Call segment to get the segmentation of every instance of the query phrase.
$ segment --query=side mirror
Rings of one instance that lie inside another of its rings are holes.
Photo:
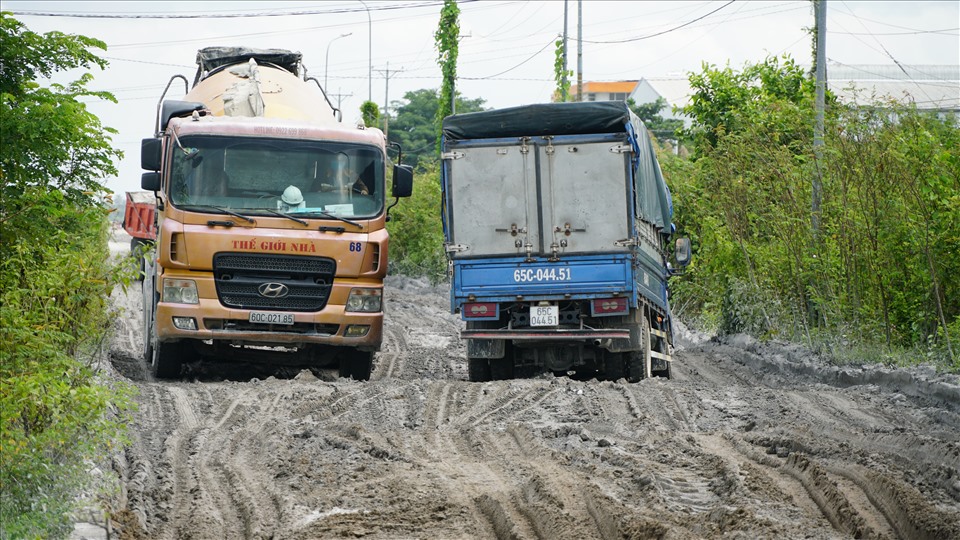
[[[161,189],[161,179],[159,172],[146,172],[142,173],[141,184],[141,188],[144,190],[156,192]]]
[[[686,266],[690,263],[691,257],[691,243],[688,237],[677,238],[675,245],[675,255],[677,263],[682,267]]]
[[[161,167],[162,155],[162,139],[158,138],[146,138],[141,140],[141,168],[145,170],[154,171],[159,171]]]
[[[398,164],[394,165],[393,174],[392,196],[396,198],[404,197],[408,197],[412,195],[413,181],[413,171],[411,166]]]

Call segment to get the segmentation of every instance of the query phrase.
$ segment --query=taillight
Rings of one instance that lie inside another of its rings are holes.
[[[481,302],[479,303],[469,303],[463,304],[462,310],[462,317],[465,319],[499,319],[498,307],[498,303],[488,302]]]
[[[594,299],[592,302],[592,312],[593,316],[599,316],[625,314],[629,311],[629,302],[627,298],[614,298]]]

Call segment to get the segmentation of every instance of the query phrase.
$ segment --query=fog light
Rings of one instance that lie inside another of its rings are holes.
[[[346,337],[361,337],[366,336],[368,332],[370,327],[367,325],[349,325],[346,329],[344,335]]]
[[[197,326],[195,318],[190,317],[179,317],[175,316],[173,319],[173,323],[176,328],[182,330],[197,330]]]
[[[380,312],[382,307],[381,298],[381,289],[354,288],[350,291],[345,308],[345,312],[365,312],[369,313],[376,312]]]
[[[199,304],[196,282],[192,280],[170,279],[163,279],[163,301],[171,303],[194,304]]]

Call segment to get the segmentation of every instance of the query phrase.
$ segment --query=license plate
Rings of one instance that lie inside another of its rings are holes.
[[[255,311],[250,313],[248,322],[262,324],[294,325],[294,315],[291,313],[263,312],[259,312]]]
[[[559,306],[532,306],[530,312],[530,326],[557,326],[559,322]]]

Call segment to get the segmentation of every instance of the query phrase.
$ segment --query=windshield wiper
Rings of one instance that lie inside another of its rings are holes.
[[[324,211],[316,210],[312,210],[308,212],[303,212],[306,214],[317,214],[323,217],[340,221],[348,224],[362,229],[364,227],[358,223],[336,215]]]
[[[284,217],[297,222],[303,225],[310,225],[307,221],[297,218],[289,214],[278,211],[271,209],[263,208],[257,210],[263,210],[275,215]]]
[[[250,223],[255,223],[255,220],[247,216],[233,211],[228,209],[212,205],[185,205],[185,207],[200,208],[208,208],[216,210],[239,218],[244,220]]]

